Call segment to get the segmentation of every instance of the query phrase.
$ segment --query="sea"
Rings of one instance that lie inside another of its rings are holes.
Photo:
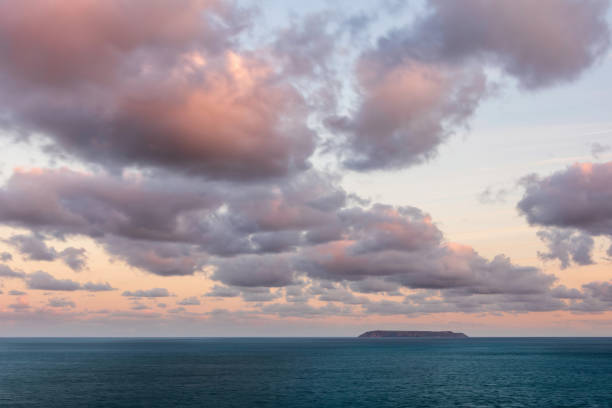
[[[0,407],[266,407],[612,407],[612,338],[478,338],[456,339],[290,338],[1,338],[0,343]]]

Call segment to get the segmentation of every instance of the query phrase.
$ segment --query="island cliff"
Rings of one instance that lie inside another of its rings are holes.
[[[365,332],[357,337],[362,338],[395,338],[399,337],[420,338],[468,338],[468,336],[463,333],[457,333],[450,331],[398,331],[378,330]]]

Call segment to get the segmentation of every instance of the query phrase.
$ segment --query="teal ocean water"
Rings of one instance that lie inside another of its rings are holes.
[[[612,407],[612,338],[481,338],[457,339],[237,338],[176,339],[0,339],[0,407]]]

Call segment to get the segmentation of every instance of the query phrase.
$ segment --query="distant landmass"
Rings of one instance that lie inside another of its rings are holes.
[[[468,336],[463,333],[457,333],[450,331],[401,331],[379,330],[365,332],[357,337],[362,338],[395,338],[399,337],[418,338],[468,338]]]

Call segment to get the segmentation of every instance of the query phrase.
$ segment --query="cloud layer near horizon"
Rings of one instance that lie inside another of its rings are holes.
[[[88,237],[111,257],[149,275],[177,279],[198,274],[215,283],[201,300],[180,293],[177,306],[162,313],[183,314],[214,298],[238,298],[253,305],[249,312],[297,317],[367,314],[421,314],[447,312],[604,311],[612,309],[609,282],[594,282],[570,290],[537,267],[518,265],[502,253],[488,260],[470,246],[449,242],[432,217],[423,209],[372,202],[341,188],[343,172],[401,169],[429,161],[448,138],[467,126],[481,103],[495,93],[490,71],[530,93],[575,80],[606,53],[609,43],[605,0],[486,1],[482,0],[428,1],[424,11],[410,23],[391,29],[366,45],[356,41],[364,20],[348,16],[313,15],[261,42],[251,38],[258,12],[222,0],[137,1],[39,0],[36,8],[22,2],[0,3],[0,125],[12,143],[28,143],[42,137],[46,156],[70,165],[14,170],[0,190],[0,223],[17,231],[2,240],[25,260],[63,263],[77,273],[90,267],[87,249],[71,246],[59,249],[57,242]],[[540,235],[550,249],[540,257],[587,265],[592,263],[593,236],[612,236],[612,167],[608,163],[578,165],[545,178],[530,176],[524,179],[525,195],[517,206],[530,224],[547,227]],[[45,271],[18,271],[10,266],[13,256],[6,251],[1,257],[0,277],[22,282],[28,290],[108,292],[116,289],[101,276],[98,283],[59,279]],[[140,300],[174,296],[165,288],[148,286],[116,293],[134,301],[128,315],[160,316]],[[332,67],[341,45],[361,44],[353,57],[347,55],[350,80]],[[59,311],[78,308],[70,298],[54,297],[46,305]],[[22,301],[13,304],[14,313],[32,313]],[[343,92],[349,85],[354,96],[348,103]],[[331,160],[332,166],[316,165]]]

